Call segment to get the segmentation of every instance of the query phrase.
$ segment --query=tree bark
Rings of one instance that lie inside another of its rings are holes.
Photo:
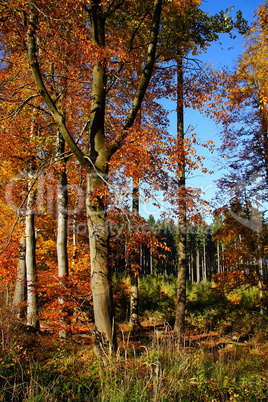
[[[104,63],[97,61],[93,68],[93,75],[91,95],[90,142],[90,157],[91,163],[90,172],[87,177],[87,215],[89,235],[91,271],[91,282],[93,302],[94,315],[96,330],[95,335],[95,350],[98,354],[100,352],[111,353],[116,347],[116,339],[112,297],[112,285],[109,266],[109,241],[108,224],[106,208],[106,203],[108,172],[108,159],[109,159],[104,129],[105,115],[105,100],[106,74]],[[99,1],[95,0],[92,4],[91,12],[92,38],[96,45],[102,48],[105,46],[105,21]]]
[[[268,185],[268,126],[267,109],[267,105],[264,101],[260,101],[259,104],[259,109],[261,124],[261,132],[263,139],[263,144],[264,158],[266,177],[266,182]]]
[[[12,304],[12,310],[16,317],[20,319],[23,318],[25,307],[22,306],[22,304],[26,299],[26,262],[25,258],[26,250],[26,242],[25,235],[21,235],[19,242],[19,258],[17,268],[17,273],[15,287]]]
[[[186,238],[187,234],[186,227],[186,206],[185,183],[185,165],[184,142],[184,129],[183,86],[183,67],[182,56],[178,50],[177,69],[177,135],[178,145],[181,149],[181,153],[180,160],[178,164],[178,169],[177,178],[180,194],[179,198],[178,227],[177,259],[177,286],[176,309],[175,316],[174,333],[180,341],[183,340],[186,303],[186,275],[187,271],[186,254]]]
[[[104,352],[110,354],[116,348],[115,325],[113,315],[112,290],[112,286],[108,263],[109,251],[109,237],[107,225],[107,219],[105,206],[101,200],[94,200],[97,189],[102,186],[103,182],[100,176],[92,173],[87,179],[88,196],[87,199],[87,216],[89,235],[90,251],[91,273],[91,283],[93,302],[94,316],[96,329],[95,334],[95,352],[98,354]]]
[[[201,279],[200,278],[200,253],[199,246],[197,243],[196,248],[196,276],[197,280],[196,278],[197,283],[199,283]]]
[[[130,324],[132,328],[138,327],[140,325],[139,321],[138,302],[138,281],[139,273],[137,270],[137,265],[139,265],[140,259],[140,253],[134,256],[134,268],[130,267],[130,286],[131,284],[130,293]],[[139,181],[135,179],[133,184],[132,205],[132,210],[134,217],[139,215]]]
[[[207,280],[207,267],[206,250],[206,245],[205,241],[206,241],[204,237],[203,249],[203,253],[202,266],[202,278],[203,280]]]
[[[57,243],[57,248],[58,270],[58,274],[60,278],[68,275],[68,266],[67,243],[68,215],[67,210],[68,199],[67,188],[66,162],[63,161],[60,163],[61,167],[58,177],[58,220]],[[57,134],[57,158],[59,161],[64,152],[64,140],[59,131]]]
[[[218,239],[216,244],[217,248],[217,273],[221,273],[221,269],[220,258],[220,248],[219,241]]]
[[[67,208],[68,202],[67,185],[66,162],[63,158],[62,162],[61,159],[63,157],[65,145],[65,142],[58,129],[57,136],[57,149],[56,149],[58,164],[59,162],[60,167],[58,175],[58,188],[57,217],[57,250],[58,272],[59,279],[62,285],[64,285],[64,280],[68,275],[68,259],[67,246],[68,224],[68,219]],[[62,319],[60,323],[62,327],[59,332],[59,338],[66,338],[67,336],[68,328],[67,330],[68,322],[66,319]],[[64,309],[64,297],[60,297],[59,302],[62,306],[61,313],[67,313]]]
[[[36,283],[36,273],[35,238],[35,213],[34,209],[35,197],[36,191],[34,181],[34,173],[31,171],[29,174],[28,195],[27,200],[27,206],[25,220],[25,228],[26,250],[25,260],[26,262],[27,295],[27,325],[37,329],[38,326],[38,320]]]

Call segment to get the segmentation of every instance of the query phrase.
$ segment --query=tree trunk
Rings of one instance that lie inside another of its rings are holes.
[[[109,263],[109,242],[108,225],[106,209],[107,179],[108,181],[108,161],[109,157],[105,137],[104,123],[105,119],[105,102],[106,74],[104,63],[97,61],[93,68],[93,75],[91,95],[92,100],[91,105],[90,132],[90,159],[92,164],[87,179],[87,214],[89,234],[91,269],[91,281],[94,313],[95,325],[96,326],[95,349],[96,353],[104,352],[111,353],[116,347],[115,325],[113,313],[112,292],[112,286]],[[93,0],[91,10],[92,38],[96,45],[103,49],[105,45],[105,21],[100,4],[99,0]]]
[[[67,206],[68,202],[67,185],[66,164],[66,160],[59,161],[63,156],[64,152],[65,142],[62,136],[58,130],[57,135],[57,157],[60,167],[60,171],[58,175],[58,192],[57,215],[57,250],[58,272],[59,279],[64,287],[64,280],[68,275],[68,265],[67,242],[68,221]],[[59,332],[60,338],[67,338],[67,328],[68,323],[66,319],[62,319],[61,325],[62,327]],[[59,302],[62,306],[61,313],[67,313],[64,310],[64,298],[60,296]]]
[[[25,221],[25,228],[26,250],[25,258],[26,264],[27,293],[27,325],[37,329],[38,325],[38,321],[37,317],[38,313],[37,308],[37,302],[36,281],[36,269],[35,246],[35,220],[34,209],[35,197],[36,191],[34,181],[34,173],[30,172],[29,175],[29,181],[28,190],[27,205]]]
[[[264,282],[264,274],[263,261],[262,242],[260,233],[257,233],[257,247],[256,247],[258,252],[257,265],[258,284],[260,303],[260,314],[264,314],[264,291],[265,287]]]
[[[17,269],[17,273],[15,287],[12,304],[12,310],[16,317],[20,319],[23,318],[23,313],[25,309],[21,304],[25,301],[26,297],[26,293],[25,289],[26,285],[26,263],[25,259],[26,249],[26,240],[24,235],[21,235],[19,242],[19,259]]]
[[[181,149],[181,153],[180,160],[178,164],[178,168],[177,179],[180,192],[179,199],[178,228],[177,259],[177,267],[178,271],[177,284],[177,291],[176,306],[174,330],[176,337],[180,340],[182,340],[184,333],[185,310],[186,306],[186,274],[187,270],[186,255],[186,205],[185,182],[185,165],[184,142],[184,127],[183,88],[183,67],[182,56],[178,50],[177,71],[177,133],[178,145]]]
[[[131,284],[130,295],[130,324],[132,328],[138,327],[140,325],[139,321],[138,308],[138,281],[139,273],[137,270],[137,265],[140,265],[140,254],[133,256],[134,267],[130,269],[130,280]],[[133,187],[132,202],[132,210],[134,217],[139,215],[139,180],[134,181]]]
[[[218,239],[216,244],[217,246],[217,273],[221,273],[220,257],[220,248],[219,241]]]
[[[92,173],[87,179],[88,196],[87,199],[87,216],[89,235],[90,251],[91,273],[91,283],[93,302],[94,316],[96,329],[95,334],[95,352],[98,354],[102,352],[111,353],[116,346],[115,328],[113,315],[112,292],[112,286],[108,262],[109,251],[108,244],[109,238],[106,213],[104,204],[99,199],[99,202],[94,200],[96,191],[103,183],[102,179],[97,175]]]
[[[199,283],[200,281],[200,253],[198,244],[197,243],[196,252],[196,282]]]
[[[72,244],[73,244],[72,261],[72,265],[76,264],[75,263],[76,258],[77,254],[77,215],[78,214],[74,213],[72,225],[73,231],[73,238],[72,236],[73,241]]]
[[[263,274],[264,274],[263,267],[263,261],[261,256],[258,261],[258,274],[259,278],[258,283],[259,292],[260,302],[260,314],[264,314],[264,305],[263,301],[264,295],[264,291]]]
[[[264,163],[265,165],[266,178],[266,182],[268,185],[268,127],[267,110],[267,106],[266,102],[263,100],[259,102],[259,109],[261,125],[261,131],[263,139]]]
[[[207,268],[206,251],[206,247],[205,240],[204,238],[203,249],[203,258],[202,262],[203,260],[202,269],[202,278],[203,280],[207,280]]]

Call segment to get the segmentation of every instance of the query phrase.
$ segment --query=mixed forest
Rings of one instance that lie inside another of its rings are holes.
[[[245,20],[241,11],[230,8],[211,15],[203,11],[201,0],[86,0],[44,1],[0,0],[0,341],[0,401],[264,401],[268,399],[268,224],[266,211],[268,183],[268,1],[258,4],[252,24]],[[209,141],[198,138],[194,126],[185,127],[185,108],[193,108],[213,120],[219,128],[221,145],[219,155],[226,172],[217,182],[218,192],[215,200],[205,201],[200,189],[193,187],[187,177],[197,172],[210,173],[200,148],[213,153],[216,133],[211,133]],[[222,34],[234,38],[239,35],[244,41],[244,49],[233,70],[226,68],[218,70],[200,61],[199,57]],[[145,215],[142,205],[154,205],[157,214]],[[171,130],[169,104],[173,104],[172,117],[176,116],[176,131]]]

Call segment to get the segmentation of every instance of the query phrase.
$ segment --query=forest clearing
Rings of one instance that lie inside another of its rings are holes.
[[[268,236],[267,205],[268,173],[268,64],[268,0],[257,2],[250,21],[245,20],[242,11],[230,5],[214,14],[206,13],[202,0],[68,0],[56,2],[52,0],[0,0],[0,140],[0,364],[0,401],[268,401],[268,328],[267,324]],[[234,67],[212,65],[199,60],[214,43],[222,46],[222,37],[243,42],[243,49]],[[200,176],[213,174],[209,160],[214,153],[216,159],[217,191],[208,201],[198,180]],[[190,109],[213,122],[219,134],[208,129],[205,137],[200,139],[196,122],[186,125],[186,115]]]

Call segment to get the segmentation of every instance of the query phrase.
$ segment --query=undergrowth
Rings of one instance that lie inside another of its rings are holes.
[[[85,341],[78,338],[61,341],[50,334],[34,334],[25,332],[19,325],[11,322],[9,313],[3,309],[0,316],[1,332],[0,371],[0,401],[28,402],[80,401],[127,402],[150,401],[165,402],[174,401],[235,402],[268,400],[268,318],[258,312],[258,302],[255,290],[239,289],[241,304],[234,296],[217,292],[209,282],[194,285],[188,284],[187,293],[188,297],[186,331],[186,338],[217,331],[219,341],[223,336],[226,341],[211,344],[197,340],[191,344],[185,342],[184,346],[178,345],[173,337],[169,320],[174,312],[175,281],[161,277],[154,277],[147,281],[141,281],[140,288],[142,315],[146,322],[138,335],[127,331],[123,325],[119,329],[119,348],[116,355],[104,362],[93,354],[91,340]],[[122,293],[122,297],[117,299],[117,314],[124,316],[128,295]],[[128,289],[123,283],[117,283],[118,289]],[[162,318],[162,325],[156,325]]]

